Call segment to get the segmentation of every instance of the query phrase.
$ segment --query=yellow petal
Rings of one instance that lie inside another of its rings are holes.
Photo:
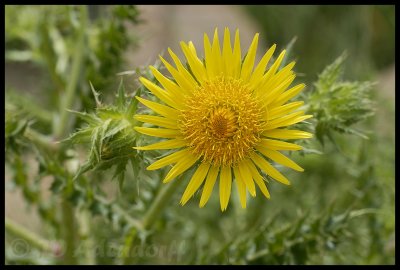
[[[271,66],[270,70],[272,74],[275,74],[277,70],[278,70],[283,59],[285,55],[286,51],[287,50],[283,50],[278,57],[272,66]]]
[[[141,146],[133,147],[134,149],[141,150],[151,150],[168,149],[172,149],[179,148],[185,146],[186,146],[187,143],[184,141],[180,139],[171,139],[173,140],[168,140],[159,142],[149,145],[145,146]]]
[[[274,52],[276,48],[276,44],[270,47],[270,48],[264,55],[258,64],[251,76],[250,80],[250,84],[252,88],[256,88],[261,81],[267,65]]]
[[[170,181],[187,170],[188,169],[194,164],[197,162],[198,158],[192,154],[191,153],[187,153],[187,155],[181,158],[171,169],[166,176],[163,181],[163,183],[166,183]]]
[[[282,81],[286,80],[286,78],[294,74],[294,73],[292,70],[296,63],[297,62],[293,61],[280,70],[275,74],[271,75],[271,77],[265,85],[269,85],[267,86],[272,89],[282,82]]]
[[[188,44],[189,48],[194,56],[198,58],[197,55],[197,53],[194,45],[192,41],[188,41],[190,42]]]
[[[183,52],[194,75],[200,83],[201,82],[207,80],[207,76],[205,68],[203,64],[198,58],[194,52],[190,49],[188,45],[183,42],[180,43]]]
[[[167,91],[170,92],[171,96],[175,99],[177,99],[180,101],[178,102],[183,102],[184,98],[184,95],[185,91],[174,82],[168,79],[158,71],[155,67],[151,66],[149,67],[154,76]]]
[[[223,71],[222,66],[222,62],[221,53],[218,35],[218,30],[216,27],[214,34],[213,42],[212,47],[212,54],[213,60],[212,62],[215,67],[215,75],[218,75]]]
[[[159,56],[160,60],[162,61],[164,65],[167,69],[185,94],[189,94],[191,93],[191,89],[190,84],[184,76],[176,69],[161,56]]]
[[[294,61],[289,64],[280,70],[275,74],[271,74],[273,70],[269,69],[268,71],[263,77],[258,87],[261,91],[268,94],[269,95],[277,95],[279,94],[277,89],[274,89],[281,85],[284,81],[288,80],[289,77],[294,76],[292,80],[295,78],[295,74],[291,69],[294,67],[295,63]],[[285,89],[280,90],[284,92]]]
[[[266,186],[263,178],[259,173],[255,165],[249,160],[244,160],[244,161],[248,167],[252,175],[255,182],[259,187],[261,191],[267,199],[270,199],[270,194]]]
[[[272,150],[293,150],[291,151],[301,150],[302,148],[301,146],[291,143],[281,141],[277,140],[267,139],[261,139],[259,146],[265,147]]]
[[[203,188],[202,194],[199,205],[200,207],[204,207],[204,206],[208,201],[210,197],[219,172],[219,167],[217,166],[211,166],[205,184]]]
[[[257,147],[256,149],[264,155],[274,161],[280,164],[293,169],[297,171],[303,172],[305,170],[304,169],[300,167],[300,166],[290,159],[281,153],[275,150],[268,149],[263,147]]]
[[[175,108],[177,109],[181,109],[183,108],[183,104],[179,103],[172,99],[172,98],[169,93],[144,77],[140,77],[139,79],[144,86],[148,89],[156,96],[161,100],[170,106]]]
[[[267,123],[265,127],[265,130],[269,130],[279,128],[277,127],[282,127],[292,125],[296,123],[300,122],[312,117],[312,115],[304,115],[304,111],[299,111],[272,120]]]
[[[270,176],[276,180],[286,185],[290,185],[290,183],[288,179],[284,176],[269,163],[263,158],[257,154],[253,153],[250,157],[252,160],[256,165]]]
[[[139,121],[148,123],[162,127],[172,129],[178,129],[177,125],[177,121],[175,120],[170,119],[162,117],[150,115],[135,115],[134,118]]]
[[[251,44],[249,48],[246,56],[243,62],[242,68],[241,71],[241,79],[244,81],[248,81],[250,77],[250,75],[253,69],[254,65],[255,58],[257,50],[259,33],[256,33]]]
[[[206,33],[204,35],[204,47],[205,59],[206,71],[209,79],[213,78],[215,75],[214,65],[212,63],[213,60],[212,55],[212,50],[210,42],[208,37]]]
[[[296,76],[294,74],[290,75],[275,86],[270,85],[264,86],[264,89],[266,89],[263,93],[263,95],[261,95],[265,101],[265,105],[268,105],[278,98],[285,89],[287,89],[294,80]]]
[[[233,53],[231,45],[230,36],[230,32],[228,28],[226,27],[224,32],[224,36],[222,54],[224,69],[224,71],[227,76],[232,76],[233,74]]]
[[[277,129],[272,129],[274,130],[270,130],[264,131],[262,135],[266,136],[267,137],[282,139],[299,139],[312,138],[313,136],[313,134],[311,133],[299,130],[295,130]]]
[[[155,170],[177,162],[183,159],[186,159],[188,155],[189,153],[190,155],[190,150],[188,149],[184,149],[177,152],[175,152],[158,160],[149,166],[148,165],[147,170]]]
[[[140,133],[151,136],[165,138],[175,138],[181,135],[181,131],[180,130],[172,129],[153,128],[145,127],[134,127],[135,130]]]
[[[231,184],[232,180],[231,171],[231,167],[229,166],[223,166],[221,167],[220,180],[219,190],[220,192],[220,202],[221,210],[224,211],[227,209],[228,204],[231,192]]]
[[[304,89],[305,85],[304,83],[297,85],[288,90],[283,93],[275,100],[274,100],[273,104],[277,104],[278,106],[285,103],[286,102],[297,95]]]
[[[283,126],[288,126],[301,122],[305,120],[314,117],[311,115],[303,115],[305,116],[300,116],[286,121],[282,122],[278,125],[277,125],[272,128],[285,127]],[[267,129],[266,127],[266,130],[272,129],[271,125],[270,127],[269,125]]]
[[[190,181],[181,199],[180,203],[183,205],[189,200],[198,189],[203,182],[206,176],[210,166],[210,164],[204,163],[202,163],[197,169]]]
[[[155,112],[165,117],[172,119],[177,119],[178,117],[179,111],[170,107],[151,101],[144,99],[140,97],[136,96],[136,100],[137,98],[141,103],[149,108]]]
[[[280,54],[277,59],[274,63],[263,76],[260,86],[262,88],[264,88],[264,85],[270,81],[271,77],[275,74],[279,67],[283,59],[286,52],[284,49]]]
[[[237,167],[233,167],[236,180],[236,184],[239,196],[240,201],[242,208],[246,208],[246,187],[242,179],[241,178],[240,174]]]
[[[234,78],[238,78],[240,76],[241,64],[241,55],[240,38],[239,31],[237,28],[235,35],[234,47],[233,52],[233,64],[232,62],[233,70],[233,74],[232,74]]]
[[[290,103],[289,103],[282,106],[274,107],[275,108],[270,108],[268,112],[269,113],[268,118],[268,120],[270,120],[286,115],[292,111],[302,106],[305,103],[302,101],[298,101]]]
[[[241,162],[238,165],[238,169],[241,176],[242,176],[243,184],[244,182],[246,186],[252,196],[255,197],[256,195],[255,185],[251,174],[245,163]]]
[[[184,80],[182,81],[183,85],[180,85],[183,87],[187,89],[191,89],[196,87],[198,85],[196,81],[186,68],[184,67],[179,58],[169,47],[168,50],[180,74],[183,75]]]
[[[304,115],[304,111],[297,111],[292,113],[284,115],[283,116],[271,119],[267,118],[268,121],[265,126],[265,129],[268,130],[274,129],[283,126],[285,126],[285,123],[292,120],[296,118]],[[268,111],[268,118],[269,116],[269,109]]]

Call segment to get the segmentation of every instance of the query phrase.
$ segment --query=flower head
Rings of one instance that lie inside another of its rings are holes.
[[[267,65],[276,48],[275,44],[266,52],[258,64],[254,67],[258,38],[256,34],[243,61],[241,54],[239,31],[235,33],[233,49],[229,31],[226,27],[221,50],[216,28],[212,44],[205,33],[204,38],[204,60],[199,58],[192,42],[180,44],[188,65],[183,64],[172,50],[168,50],[175,64],[175,68],[160,55],[161,60],[172,76],[171,80],[161,74],[155,67],[149,67],[161,86],[155,84],[142,76],[140,80],[162,103],[154,102],[138,97],[139,101],[161,116],[145,115],[135,115],[136,119],[159,127],[134,127],[139,132],[148,135],[168,139],[151,145],[135,148],[140,150],[179,149],[173,153],[160,159],[149,166],[147,170],[153,170],[174,164],[164,179],[165,184],[195,165],[196,169],[188,184],[180,202],[184,205],[204,183],[200,202],[200,208],[206,204],[218,178],[221,210],[226,210],[230,198],[232,181],[236,184],[241,204],[245,209],[247,190],[252,196],[256,196],[256,184],[266,197],[270,197],[265,181],[260,170],[281,183],[289,185],[288,179],[272,166],[268,159],[298,171],[304,171],[301,167],[280,152],[286,150],[291,151],[300,150],[302,146],[279,140],[311,138],[312,134],[299,130],[290,130],[284,128],[312,117],[297,109],[303,105],[302,101],[286,103],[301,91],[305,85],[299,84],[289,88],[294,79],[293,62],[280,69],[285,52],[280,53],[275,62],[267,69]]]

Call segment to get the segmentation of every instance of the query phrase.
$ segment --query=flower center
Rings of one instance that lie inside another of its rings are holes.
[[[219,77],[206,82],[201,86],[194,90],[192,95],[186,99],[186,109],[181,112],[181,116],[179,122],[180,129],[193,153],[201,157],[203,162],[207,162],[217,165],[234,165],[238,162],[246,157],[252,152],[255,145],[260,139],[263,124],[261,107],[253,96],[251,90],[240,80],[229,78]]]
[[[209,118],[209,129],[212,135],[218,140],[218,139],[223,140],[227,140],[233,136],[235,131],[236,131],[237,127],[235,114],[229,109],[225,108],[221,107],[223,108],[218,108],[214,110],[211,114]]]

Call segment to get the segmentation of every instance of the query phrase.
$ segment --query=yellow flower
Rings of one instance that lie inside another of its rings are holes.
[[[183,206],[204,183],[199,207],[204,206],[208,200],[219,174],[219,188],[221,211],[226,210],[230,198],[232,181],[235,180],[242,208],[246,208],[246,192],[256,196],[256,184],[266,197],[271,198],[260,170],[264,171],[267,175],[284,184],[289,185],[288,179],[272,166],[268,159],[298,171],[304,171],[301,167],[280,152],[300,150],[301,146],[279,140],[311,138],[312,134],[299,130],[289,130],[283,128],[313,116],[304,115],[304,111],[294,111],[303,105],[302,101],[286,103],[301,91],[305,85],[300,83],[287,90],[295,78],[293,61],[279,70],[286,51],[282,51],[274,63],[266,70],[267,65],[277,45],[272,46],[264,55],[256,67],[254,65],[259,34],[256,34],[242,62],[239,31],[235,33],[234,44],[232,49],[229,30],[225,28],[221,52],[217,28],[211,45],[207,34],[204,35],[204,60],[200,59],[192,42],[180,42],[187,64],[181,62],[175,53],[168,49],[176,68],[160,56],[161,60],[172,76],[171,80],[164,76],[155,68],[150,66],[151,71],[161,86],[155,84],[142,76],[139,81],[163,102],[159,103],[137,97],[140,102],[161,116],[145,115],[135,115],[136,120],[161,127],[134,127],[139,133],[169,139],[147,146],[135,147],[140,150],[171,149],[180,149],[175,152],[154,162],[146,169],[155,170],[173,164],[163,182],[167,183],[193,166],[197,167],[180,201]]]

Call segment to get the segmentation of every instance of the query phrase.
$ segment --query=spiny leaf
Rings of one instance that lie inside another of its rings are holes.
[[[99,107],[101,107],[101,101],[99,99],[100,93],[97,92],[94,88],[91,82],[89,81],[91,89],[92,92],[96,102],[96,106]]]
[[[316,88],[320,89],[321,92],[329,91],[329,89],[335,82],[339,80],[343,73],[343,64],[347,57],[347,53],[343,52],[332,64],[328,65],[318,77]]]
[[[81,112],[73,110],[69,110],[68,108],[67,112],[68,111],[75,114],[81,119],[86,122],[90,125],[96,125],[100,123],[101,119],[98,118],[95,114],[91,113],[90,114],[85,112]]]
[[[131,159],[135,159],[135,152],[132,148],[136,145],[136,133],[133,127],[133,121],[129,121],[127,113],[132,107],[132,102],[126,102],[125,93],[122,80],[118,90],[117,101],[117,106],[107,105],[103,104],[97,108],[95,112],[90,114],[77,112],[81,119],[88,124],[74,133],[65,141],[73,144],[82,143],[90,144],[87,161],[80,167],[75,179],[83,173],[89,170],[105,170],[110,168],[116,166],[113,178],[117,177],[122,188],[127,162]]]
[[[86,142],[90,140],[90,137],[92,133],[93,132],[89,129],[81,128],[83,129],[78,130],[70,135],[69,137],[61,141],[62,143],[65,142],[73,144],[78,144]]]
[[[77,180],[82,174],[88,171],[93,168],[93,165],[88,161],[86,162],[82,165],[79,168],[77,172],[73,178],[73,181]]]
[[[125,172],[127,163],[128,163],[128,159],[125,159],[116,166],[115,171],[113,176],[113,180],[116,177],[119,183],[119,189],[122,190],[124,181]]]
[[[117,107],[120,111],[121,110],[125,107],[125,100],[126,102],[125,94],[125,90],[123,82],[123,80],[121,77],[120,83],[118,88],[117,101]]]
[[[316,123],[315,130],[316,137],[323,146],[324,144],[324,137],[328,137],[334,143],[333,131],[341,133],[353,134],[366,139],[366,135],[352,127],[358,123],[373,115],[374,111],[374,105],[371,100],[370,93],[374,83],[368,82],[346,81],[342,81],[343,68],[343,64],[347,54],[343,54],[331,64],[325,68],[323,72],[319,75],[317,82],[314,83],[315,88],[309,97],[309,108],[308,112],[314,115]]]
[[[113,122],[112,120],[110,126],[104,135],[104,139],[111,137],[118,133],[123,131],[125,129],[130,126],[130,123],[128,121],[124,120],[118,121],[114,120]]]

